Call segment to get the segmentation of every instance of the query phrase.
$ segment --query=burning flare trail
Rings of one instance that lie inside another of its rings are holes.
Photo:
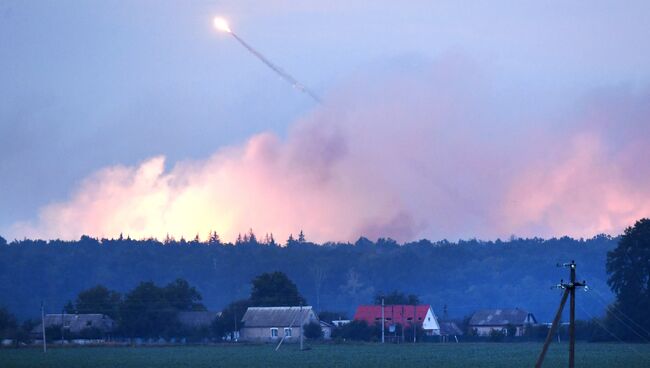
[[[231,35],[244,47],[261,61],[276,73],[295,88],[311,97],[315,102],[320,103],[321,102],[320,98],[312,91],[289,74],[273,63],[247,43],[231,30],[226,20],[220,17],[216,17],[214,20],[214,27],[220,31],[228,33]]]

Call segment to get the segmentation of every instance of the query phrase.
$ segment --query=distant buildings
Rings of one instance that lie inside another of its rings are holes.
[[[313,311],[311,306],[303,306],[301,307],[249,307],[244,315],[242,319],[243,326],[240,330],[240,339],[244,341],[271,342],[282,339],[286,342],[298,341],[303,331],[303,326],[313,322],[319,323],[319,319]]]
[[[477,336],[489,336],[493,331],[497,331],[506,335],[523,336],[525,332],[525,328],[538,323],[533,314],[521,309],[486,309],[480,310],[474,313],[471,318],[468,326],[469,330],[474,332]]]
[[[45,328],[59,327],[64,332],[76,336],[84,338],[97,338],[112,333],[116,326],[114,320],[103,314],[47,314],[44,318]],[[43,323],[39,323],[32,331],[32,335],[38,338],[42,336]]]
[[[408,328],[415,324],[421,326],[427,336],[436,336],[440,335],[440,326],[437,318],[430,305],[385,305],[383,309],[384,326],[389,330],[395,326],[399,325]],[[354,318],[354,320],[364,321],[371,325],[382,322],[382,305],[362,305],[357,308]]]
[[[189,329],[203,329],[210,328],[213,323],[221,314],[221,312],[201,311],[182,311],[184,312],[179,312],[177,318],[182,327]]]

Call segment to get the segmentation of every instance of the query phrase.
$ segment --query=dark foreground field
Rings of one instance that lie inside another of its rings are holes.
[[[6,368],[19,367],[31,367],[71,368],[80,367],[98,368],[113,367],[153,367],[157,368],[178,367],[350,367],[401,367],[406,368],[435,366],[440,367],[532,367],[542,344],[526,343],[500,344],[478,343],[453,344],[381,345],[377,344],[359,345],[312,345],[311,350],[301,351],[294,345],[286,345],[278,352],[274,352],[271,345],[230,345],[187,347],[141,347],[135,348],[119,347],[115,348],[101,347],[53,348],[46,355],[37,349],[0,349],[0,367]],[[577,346],[577,367],[595,368],[600,367],[650,367],[650,345],[582,343]],[[545,367],[566,367],[567,355],[567,344],[552,346],[547,357]]]

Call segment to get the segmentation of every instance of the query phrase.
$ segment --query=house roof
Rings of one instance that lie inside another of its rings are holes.
[[[101,314],[48,314],[44,316],[45,327],[59,326],[63,326],[73,332],[79,332],[87,328],[98,328],[103,331],[111,331],[114,326],[114,321],[108,316]],[[40,323],[34,330],[40,331],[41,327],[42,328]]]
[[[443,335],[449,335],[453,336],[454,335],[458,336],[463,335],[462,331],[455,322],[451,321],[439,321],[440,329],[440,334]]]
[[[413,305],[386,305],[384,308],[384,319],[386,325],[398,324],[405,325],[412,323],[414,314],[418,323],[422,323],[426,317],[427,313],[431,308],[430,305],[418,305],[414,307]],[[354,316],[354,320],[361,320],[366,321],[370,326],[377,322],[381,323],[382,309],[382,305],[362,305],[358,307]]]
[[[178,312],[178,319],[181,324],[186,327],[203,327],[210,326],[214,321],[221,313],[220,312],[204,311],[187,311],[183,312]]]
[[[301,321],[307,323],[313,320],[317,320],[317,318],[313,312],[311,306],[304,306],[302,307],[249,307],[243,317],[242,321],[245,327],[287,327],[292,325],[299,326]]]
[[[530,313],[521,309],[487,309],[475,312],[469,322],[469,325],[474,326],[503,326],[511,324],[514,325],[522,325],[531,321],[536,322],[535,317]],[[530,314],[531,320],[527,320]]]

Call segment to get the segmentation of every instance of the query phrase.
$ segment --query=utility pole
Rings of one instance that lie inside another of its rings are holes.
[[[62,316],[61,333],[61,343],[62,345],[64,341],[64,337],[65,319],[65,306],[62,310]]]
[[[300,325],[300,349],[302,352],[303,348],[303,344],[304,328],[304,317],[302,311],[302,301],[300,304],[300,320],[301,318]]]
[[[384,304],[384,299],[382,296],[381,313],[381,339],[382,345],[385,341],[385,323]]]
[[[47,351],[46,337],[45,330],[45,322],[44,315],[45,317],[44,310],[44,303],[42,300],[41,307],[42,324],[42,328],[43,348],[43,352],[46,353]]]
[[[405,337],[405,327],[406,323],[404,322],[405,316],[404,317],[405,311],[404,305],[402,305],[401,311],[402,329],[402,335],[401,342],[404,343],[406,342]]]
[[[237,323],[237,312],[235,308],[233,308],[234,321],[234,325],[233,338],[233,342],[237,341],[238,332]]]
[[[567,298],[570,298],[569,347],[569,368],[575,368],[575,291],[577,287],[586,287],[586,281],[578,282],[576,280],[576,263],[572,259],[571,263],[559,264],[556,266],[561,267],[568,267],[570,270],[570,283],[564,283],[563,279],[556,287],[564,290],[564,292],[559,307],[548,334],[541,352],[536,363],[535,367],[540,368],[544,360],[547,351],[556,329],[557,329]]]
[[[414,302],[414,307],[413,312],[414,310],[412,327],[413,331],[413,343],[416,343],[416,332],[417,328],[416,315],[416,305]]]

